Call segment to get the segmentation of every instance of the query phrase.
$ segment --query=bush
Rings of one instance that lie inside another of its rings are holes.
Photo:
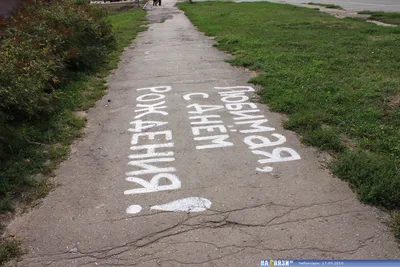
[[[40,119],[46,119],[42,116],[50,116],[59,100],[57,97],[58,93],[53,92],[63,84],[67,82],[68,72],[91,70],[104,62],[108,54],[115,47],[115,41],[106,11],[84,0],[22,0],[18,9],[8,18],[0,17],[0,157],[1,165],[12,154],[18,154],[20,149],[26,146],[26,142],[23,131],[19,131],[20,126],[27,122]]]
[[[20,120],[25,117],[32,118],[45,111],[49,111],[50,106],[51,94],[47,93],[46,89],[50,87],[49,81],[56,80],[55,74],[60,72],[63,66],[60,58],[52,53],[49,47],[36,48],[32,40],[26,37],[15,36],[5,40],[2,44],[0,54],[0,99],[3,99],[0,103],[0,113],[5,114],[6,121]]]
[[[53,52],[63,58],[69,68],[78,69],[84,69],[91,68],[103,62],[110,51],[115,45],[115,41],[112,32],[111,25],[108,21],[108,17],[106,11],[97,6],[90,5],[87,1],[77,0],[72,0],[65,2],[56,2],[46,8],[42,8],[38,9],[37,15],[41,20],[41,25],[36,27],[28,27],[27,32],[39,37],[42,44],[50,43],[53,48]]]
[[[0,113],[6,120],[0,123],[36,118],[46,112],[51,112],[51,101],[53,97],[51,93],[63,79],[67,70],[82,70],[92,68],[103,62],[115,44],[111,26],[108,20],[106,11],[83,0],[49,1],[27,1],[23,3],[22,8],[15,12],[11,19],[2,19],[0,25],[0,100]],[[0,139],[4,138],[0,132]]]

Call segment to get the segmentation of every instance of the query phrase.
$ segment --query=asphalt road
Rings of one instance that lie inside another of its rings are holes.
[[[109,79],[109,92],[87,114],[88,124],[84,137],[73,145],[70,157],[56,172],[56,178],[60,185],[38,207],[18,218],[8,227],[8,234],[13,234],[20,238],[28,252],[16,266],[26,267],[125,266],[171,267],[204,266],[260,266],[260,260],[271,258],[376,259],[398,258],[400,254],[396,241],[383,222],[382,214],[373,208],[360,204],[347,184],[332,176],[321,164],[326,156],[302,145],[295,134],[281,127],[281,115],[270,112],[266,106],[255,103],[254,90],[247,82],[253,73],[224,62],[229,57],[213,47],[214,41],[200,33],[174,5],[175,1],[165,0],[162,7],[149,7],[150,25],[123,54],[119,67]]]
[[[400,0],[348,0],[350,1],[344,0],[320,0],[316,1],[300,0],[267,0],[270,2],[286,3],[293,4],[303,4],[308,2],[312,2],[330,4],[334,4],[339,5],[345,9],[350,10],[359,11],[366,10],[377,11],[396,12],[400,12]]]

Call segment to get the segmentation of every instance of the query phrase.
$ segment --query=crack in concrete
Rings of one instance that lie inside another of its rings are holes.
[[[236,245],[218,246],[210,242],[202,241],[194,241],[178,242],[168,243],[172,245],[181,244],[186,244],[195,243],[206,244],[212,246],[217,249],[223,249],[232,248],[245,249],[250,248],[255,249],[259,249],[258,246],[261,246],[263,251],[276,252],[284,252],[296,250],[315,251],[333,253],[340,254],[349,253],[353,253],[362,248],[365,247],[365,243],[374,238],[376,236],[371,236],[362,242],[359,247],[349,250],[337,250],[321,249],[317,247],[297,247],[280,249],[268,247],[266,246],[261,242],[258,243],[254,245]]]
[[[353,210],[355,211],[351,211],[343,212],[335,214],[319,216],[312,217],[293,220],[288,221],[279,223],[270,224],[270,222],[279,218],[275,218],[269,221],[266,226],[274,226],[281,225],[303,221],[312,220],[322,218],[327,218],[341,216],[343,215],[355,213],[362,212],[362,210]],[[284,216],[280,216],[278,217],[282,217]]]
[[[259,227],[268,227],[290,223],[296,222],[337,216],[354,213],[359,211],[352,211],[324,216],[320,216],[302,219],[275,224],[267,224],[278,217],[280,218],[297,209],[294,209],[281,216],[277,216],[277,217],[264,224],[258,225],[250,225],[227,221],[229,215],[228,211],[222,219],[216,220],[212,220],[193,225],[184,224],[189,220],[198,217],[206,217],[214,215],[201,216],[203,215],[189,216],[179,223],[167,228],[142,237],[134,241],[126,243],[122,245],[105,249],[86,252],[78,250],[78,255],[68,258],[72,259],[91,258],[97,260],[111,259],[124,253],[134,248],[142,248],[158,242],[163,239],[173,236],[177,236],[198,229],[227,228],[231,228],[232,225],[244,228]],[[350,250],[332,250],[322,249],[315,247],[297,247],[281,249],[272,248],[265,246],[259,238],[254,238],[254,235],[243,231],[247,235],[252,236],[257,243],[254,245],[238,245],[218,246],[210,242],[199,241],[177,242],[170,244],[189,243],[201,243],[211,245],[217,249],[236,248],[242,248],[240,249],[251,248],[256,249],[261,246],[264,249],[274,252],[279,252],[297,250],[309,250],[322,252],[337,253],[353,253],[365,246],[365,243],[374,238],[374,235],[363,241],[357,248]],[[187,226],[190,228],[170,233],[168,233],[178,227],[182,227],[183,226]],[[139,257],[139,259],[161,252],[164,248],[156,252]],[[62,256],[71,252],[64,252],[57,255]],[[140,244],[141,240],[145,243]],[[244,208],[235,210],[244,210]],[[205,225],[211,223],[213,225]],[[53,254],[51,257],[57,256]],[[113,252],[117,250],[121,251]]]
[[[361,212],[361,210],[349,211],[347,212],[320,216],[305,218],[295,220],[291,220],[279,223],[271,224],[270,223],[270,222],[283,217],[289,214],[293,211],[296,211],[294,210],[290,211],[289,211],[282,215],[272,219],[265,223],[261,224],[249,224],[241,223],[236,221],[226,220],[226,225],[230,224],[231,225],[237,225],[245,227],[268,227],[282,225],[290,223],[292,223],[304,221],[317,219],[322,218],[327,218],[339,216],[354,213]]]
[[[224,246],[218,246],[213,243],[204,241],[183,241],[179,242],[176,242],[168,243],[172,245],[181,244],[186,244],[195,243],[206,244],[212,246],[216,249],[221,249],[232,248],[232,247],[240,249],[243,248],[256,248],[256,246],[261,245],[261,240],[258,244],[254,245],[235,245],[235,244]]]
[[[302,208],[307,208],[322,205],[332,204],[346,201],[350,199],[343,199],[340,200],[325,202],[310,204],[311,205],[295,206],[286,205],[271,203],[259,204],[257,205],[224,211],[210,210],[213,214],[187,214],[184,219],[174,225],[142,237],[133,241],[114,247],[85,252],[78,249],[78,255],[68,258],[77,259],[87,257],[98,260],[111,258],[122,254],[130,250],[131,247],[140,248],[148,246],[168,237],[175,236],[201,228],[205,229],[226,228],[232,228],[232,226],[239,226],[239,228],[268,227],[303,221],[339,216],[359,212],[363,210],[357,210],[322,216],[318,216],[309,218],[304,218],[296,220],[290,220],[286,222],[271,224],[271,222],[277,219],[282,218],[293,212]],[[229,220],[228,217],[233,212],[240,211],[262,207],[270,207],[268,206],[291,207],[292,209],[282,215],[276,216],[265,223],[261,224],[245,224]],[[189,220],[204,217],[212,217],[217,215],[224,216],[219,219],[213,219],[202,222],[196,222],[193,224],[188,223]],[[34,259],[69,255],[72,253],[68,251],[59,254],[43,255],[29,259]],[[138,217],[150,217],[164,212],[158,212],[153,214],[146,214],[132,217],[116,219],[116,220],[131,219]],[[175,232],[169,233],[178,227],[186,227],[189,228]],[[124,250],[112,253],[110,252],[124,248]],[[251,236],[255,237],[247,232],[242,232]],[[244,246],[254,248],[256,246]],[[293,248],[292,250],[302,248]],[[272,250],[270,248],[265,249]]]

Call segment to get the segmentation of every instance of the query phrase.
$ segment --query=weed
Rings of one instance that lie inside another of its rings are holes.
[[[10,196],[9,195],[5,195],[0,201],[0,210],[1,212],[14,211],[14,209],[12,205],[12,200]]]
[[[5,240],[1,240],[0,243],[0,266],[4,266],[2,265],[11,259],[20,257],[23,253],[23,251],[20,247],[20,243],[18,240],[14,239],[9,239]]]
[[[392,213],[390,225],[392,230],[394,233],[396,237],[396,238],[400,240],[400,211],[396,211]]]

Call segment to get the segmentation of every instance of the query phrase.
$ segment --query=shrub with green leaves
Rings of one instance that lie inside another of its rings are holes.
[[[0,158],[0,163],[14,153],[18,154],[19,149],[26,145],[23,137],[23,133],[18,130],[21,125],[49,116],[60,103],[56,92],[57,88],[65,88],[64,84],[67,83],[68,72],[85,71],[101,65],[116,44],[106,11],[95,5],[90,5],[88,1],[82,0],[21,0],[21,6],[8,18],[0,17]]]
[[[106,11],[83,0],[49,1],[26,1],[22,3],[22,8],[16,12],[10,19],[2,20],[0,24],[1,37],[0,50],[0,100],[0,112],[7,121],[20,121],[34,118],[51,111],[52,92],[63,79],[68,69],[79,70],[89,69],[103,62],[115,44],[110,22],[109,23]]]
[[[5,39],[1,46],[0,57],[0,100],[0,112],[4,114],[7,121],[16,120],[20,120],[24,118],[32,118],[37,116],[45,111],[50,111],[51,94],[47,93],[46,89],[50,87],[49,82],[55,78],[55,73],[60,72],[63,66],[61,58],[53,54],[51,50],[48,46],[37,48],[34,44],[32,39],[16,35],[11,38]]]
[[[60,56],[68,63],[69,67],[81,69],[92,66],[103,61],[109,52],[115,45],[115,41],[112,32],[111,25],[108,20],[107,12],[103,9],[95,5],[90,5],[88,1],[80,0],[70,0],[66,1],[53,1],[49,4],[44,2],[37,1],[30,5],[26,5],[25,9],[15,15],[17,22],[15,27],[19,34],[23,34],[34,37],[35,41],[41,46],[51,46],[55,54]]]
[[[111,25],[108,21],[108,17],[106,11],[97,6],[91,5],[86,1],[78,0],[71,0],[64,2],[55,2],[46,8],[41,8],[37,10],[37,17],[41,19],[41,24],[36,27],[30,27],[26,30],[29,34],[33,34],[37,36],[42,44],[50,43],[54,49],[54,53],[63,57],[69,68],[80,69],[90,68],[104,61],[110,50],[114,48],[115,42],[112,32]]]

